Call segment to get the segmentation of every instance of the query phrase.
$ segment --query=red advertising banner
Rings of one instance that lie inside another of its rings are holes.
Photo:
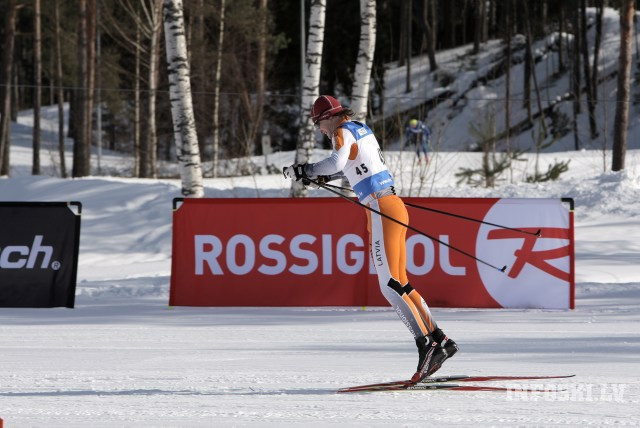
[[[303,199],[186,199],[175,209],[173,219],[173,245],[170,306],[386,306],[369,252],[365,209],[337,198],[307,198]],[[420,291],[429,305],[439,307],[506,308],[543,308],[566,309],[574,307],[574,250],[572,202],[555,199],[407,198],[402,198],[407,202],[440,211],[440,213],[408,207],[411,226],[441,242],[409,230],[407,236],[407,271],[412,286]],[[504,272],[477,261],[469,254],[492,265],[507,268]],[[472,221],[446,214],[452,214],[479,220]]]

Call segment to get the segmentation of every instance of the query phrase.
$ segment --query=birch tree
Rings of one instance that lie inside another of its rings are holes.
[[[314,125],[311,120],[310,115],[312,104],[319,95],[319,88],[322,54],[324,38],[326,7],[326,0],[312,0],[310,11],[308,39],[302,83],[303,88],[301,100],[301,123],[296,153],[295,164],[310,162],[315,139]],[[293,180],[291,191],[291,197],[307,197],[307,190],[301,182]]]
[[[353,85],[352,94],[351,107],[355,114],[355,120],[364,121],[367,113],[367,104],[375,49],[376,35],[376,4],[375,0],[360,0],[361,30],[358,58],[355,70],[355,80]]]
[[[634,0],[623,0],[620,12],[620,42],[618,72],[616,103],[616,111],[614,125],[614,133],[612,159],[612,171],[619,171],[625,169],[625,159],[627,144],[627,133],[630,99],[630,74],[632,50],[631,40],[632,34],[632,23],[634,12]]]
[[[204,193],[200,157],[192,101],[190,81],[190,70],[186,46],[186,40],[184,28],[183,0],[164,0],[164,10],[163,14],[171,107],[177,158],[180,165],[182,184],[182,195],[189,197],[202,197]]]

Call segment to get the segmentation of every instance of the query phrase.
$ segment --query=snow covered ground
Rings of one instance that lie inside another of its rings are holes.
[[[602,153],[596,151],[548,153],[548,161],[572,159],[570,170],[557,182],[542,184],[504,183],[490,190],[455,185],[454,169],[478,163],[477,154],[444,152],[432,161],[421,189],[411,179],[411,154],[388,153],[404,194],[435,196],[575,197],[577,296],[575,311],[434,309],[435,318],[460,345],[462,351],[442,368],[442,374],[552,375],[573,373],[577,377],[553,382],[528,382],[538,389],[566,388],[564,392],[521,394],[516,393],[423,391],[338,395],[338,387],[404,378],[413,373],[417,358],[414,342],[390,308],[168,308],[171,243],[171,199],[179,196],[179,180],[138,180],[98,176],[65,180],[46,175],[30,177],[29,125],[23,119],[13,130],[13,178],[0,179],[0,200],[49,201],[80,200],[83,208],[76,309],[0,309],[0,416],[8,427],[37,426],[247,426],[256,425],[425,426],[429,424],[478,425],[573,425],[636,424],[640,415],[640,219],[639,151],[628,152],[626,173],[602,173]],[[289,183],[278,175],[206,180],[206,196],[222,197],[287,196]],[[106,154],[102,165],[123,169],[126,163],[113,154]],[[291,163],[294,153],[276,153],[268,160],[278,165]],[[55,171],[51,158],[43,158],[44,171]],[[517,389],[524,383],[501,383]]]

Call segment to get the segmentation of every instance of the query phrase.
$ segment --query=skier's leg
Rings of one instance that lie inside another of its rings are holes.
[[[409,298],[418,312],[429,334],[437,328],[436,323],[426,303],[422,297],[409,283],[406,271],[406,236],[407,228],[398,225],[400,231],[396,235],[397,242],[392,246],[398,249],[397,254],[389,257],[397,257],[397,263],[394,268],[397,272],[391,272],[403,286],[403,290]],[[404,208],[404,204],[399,197],[396,201],[389,201],[389,204],[385,198],[379,201],[384,209],[391,211],[402,218],[396,218],[407,225],[409,221],[408,214],[405,209],[389,209],[386,205],[398,205],[398,201]],[[387,222],[397,225],[397,224],[387,220]],[[387,249],[393,245],[386,245]],[[389,239],[393,239],[392,235]]]
[[[438,328],[436,323],[431,313],[427,304],[421,295],[407,282],[403,287],[406,293],[414,304],[418,310],[423,321],[427,327],[430,333]]]
[[[378,277],[382,293],[408,328],[415,338],[423,337],[429,333],[418,310],[403,288],[398,280],[400,273],[400,249],[404,247],[404,242],[400,245],[399,237],[406,228],[394,222],[369,211],[367,211],[371,253]],[[402,222],[406,222],[408,217],[404,203],[396,196],[387,196],[369,203],[370,207]]]

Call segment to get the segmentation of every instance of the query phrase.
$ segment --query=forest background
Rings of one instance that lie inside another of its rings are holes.
[[[635,0],[575,0],[530,2],[523,0],[402,0],[354,1],[320,0],[184,0],[182,8],[198,146],[204,177],[255,174],[252,162],[236,162],[233,170],[217,168],[224,159],[249,157],[267,152],[300,149],[305,109],[302,78],[315,42],[310,32],[322,33],[318,66],[320,77],[315,92],[333,94],[348,104],[360,74],[355,71],[366,4],[375,6],[374,26],[369,29],[375,41],[364,120],[375,130],[382,147],[401,139],[404,125],[410,117],[422,117],[451,96],[445,91],[453,76],[438,72],[437,52],[467,45],[469,56],[481,54],[491,40],[499,40],[504,50],[503,60],[493,67],[490,78],[509,74],[514,65],[523,62],[524,99],[512,99],[508,84],[504,96],[506,116],[504,128],[482,136],[474,151],[509,151],[510,133],[531,132],[537,122],[545,128],[544,114],[550,112],[549,99],[543,107],[533,66],[538,59],[531,45],[536,40],[553,37],[557,58],[555,75],[570,74],[565,100],[573,103],[573,117],[566,118],[565,128],[576,135],[575,149],[583,148],[577,136],[578,114],[588,109],[591,140],[599,137],[594,111],[597,100],[598,70],[603,10],[607,6],[621,11],[621,43],[631,49],[631,25]],[[61,118],[65,108],[69,108],[68,128],[60,121],[60,146],[62,154],[65,132],[74,142],[72,166],[60,159],[60,176],[91,176],[90,153],[94,146],[128,154],[135,159],[131,177],[159,177],[158,161],[176,161],[162,10],[176,1],[148,0],[82,0],[76,1],[0,0],[1,19],[0,38],[3,47],[0,94],[3,115],[1,176],[10,174],[10,160],[7,119],[16,120],[19,110],[34,109],[34,151],[33,174],[39,174],[39,112],[41,105],[59,105]],[[432,98],[402,108],[385,94],[385,75],[392,66],[406,69],[406,98],[412,98],[411,58],[427,54],[434,82],[444,89]],[[627,116],[615,118],[612,170],[623,170],[626,145]],[[628,109],[630,85],[628,74],[618,72],[617,104]],[[528,106],[527,127],[510,123],[510,101]],[[323,29],[313,17],[314,9],[323,8]],[[315,136],[310,146],[328,148],[328,141]],[[587,30],[595,25],[595,43],[587,43]],[[630,53],[626,65],[621,54],[620,70],[629,70]],[[550,145],[554,138],[544,129],[543,139]],[[587,19],[589,7],[595,9],[595,19]],[[509,152],[507,160],[519,156]]]

